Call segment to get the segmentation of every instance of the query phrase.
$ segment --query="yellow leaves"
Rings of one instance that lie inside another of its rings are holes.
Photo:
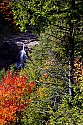
[[[82,82],[83,82],[83,69],[82,60],[80,59],[75,59],[74,65],[75,67],[74,73],[75,71],[74,76],[74,77],[77,83],[78,84]]]
[[[50,83],[51,81],[50,75],[48,73],[44,73],[40,76],[39,81],[39,82],[46,83]]]
[[[53,65],[52,61],[53,60],[49,58],[49,59],[44,62],[44,68],[43,66],[44,69],[48,69]]]
[[[19,75],[21,78],[24,74],[22,70],[21,71],[20,69]]]
[[[39,87],[37,90],[37,95],[42,99],[46,97],[47,97],[47,92],[46,94],[47,88],[45,86],[43,87]]]

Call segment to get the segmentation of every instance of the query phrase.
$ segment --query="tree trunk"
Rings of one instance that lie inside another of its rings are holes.
[[[75,5],[75,0],[71,0],[71,16],[69,25],[70,27],[70,33],[69,46],[69,95],[70,95],[74,94],[72,92],[72,87],[71,87],[74,82],[73,75],[74,77],[74,71],[73,73],[74,65],[74,26],[72,20],[71,22],[72,18],[72,15],[73,17],[72,13],[74,9]]]

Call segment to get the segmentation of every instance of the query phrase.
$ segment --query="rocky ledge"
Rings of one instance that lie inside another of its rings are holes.
[[[10,65],[15,63],[16,59],[17,56],[19,52],[22,48],[23,42],[25,45],[25,51],[28,53],[31,49],[32,47],[38,44],[38,40],[37,36],[31,33],[26,33],[20,32],[20,33],[13,35],[12,34],[4,37],[0,48],[0,70],[3,68],[7,69],[9,66]]]

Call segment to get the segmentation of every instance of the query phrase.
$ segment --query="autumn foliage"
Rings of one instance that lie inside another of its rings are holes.
[[[7,122],[10,122],[16,119],[15,118],[17,112],[21,112],[28,104],[30,101],[29,97],[27,96],[30,95],[32,92],[33,88],[35,85],[35,83],[27,83],[26,80],[26,76],[20,76],[16,74],[14,74],[12,75],[9,70],[8,70],[6,74],[3,78],[1,83],[0,84],[0,125],[7,124]]]
[[[81,58],[76,58],[74,64],[74,68],[75,66],[74,70],[75,74],[74,72],[74,77],[76,81],[77,85],[79,85],[79,84],[83,79],[83,62]]]
[[[18,26],[17,28],[15,21],[14,23],[12,8],[11,10],[9,3],[9,0],[2,0],[0,3],[0,22],[2,26],[2,29],[6,30],[8,29],[6,28],[10,29],[8,31],[14,32],[18,32],[19,30]],[[4,28],[5,28],[6,29],[4,29]]]

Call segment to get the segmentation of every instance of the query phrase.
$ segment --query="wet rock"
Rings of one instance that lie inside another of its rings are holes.
[[[0,70],[3,68],[7,69],[9,66],[10,65],[15,63],[16,59],[17,56],[20,50],[21,50],[24,42],[25,46],[25,50],[27,54],[31,49],[31,48],[37,44],[38,44],[37,36],[31,33],[25,33],[21,32],[18,34],[13,35],[11,34],[5,37],[3,37],[3,42],[0,48]]]

